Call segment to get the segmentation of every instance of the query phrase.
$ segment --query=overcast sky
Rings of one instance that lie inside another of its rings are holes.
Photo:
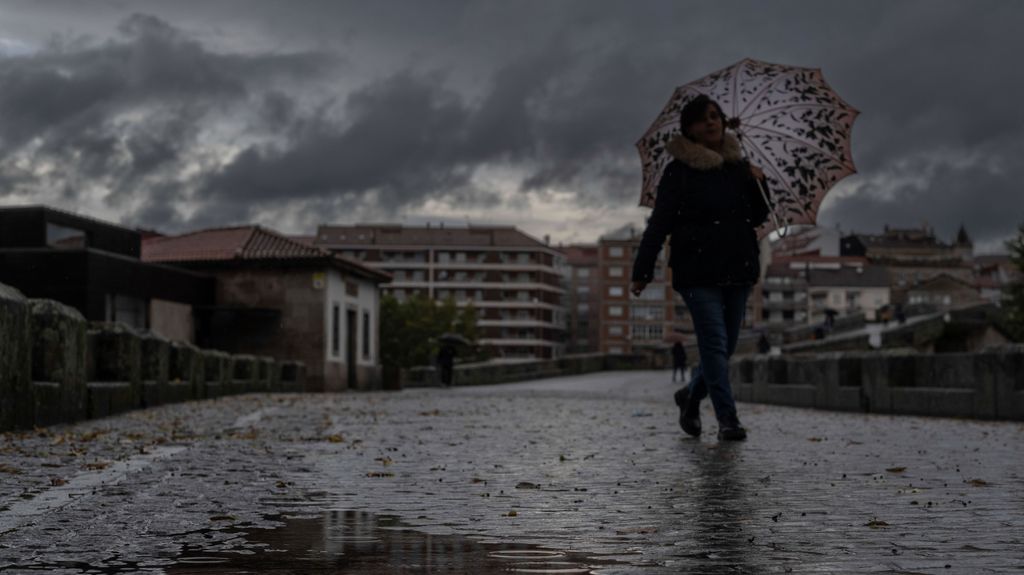
[[[929,223],[947,241],[962,222],[982,252],[995,250],[1024,220],[1024,68],[1014,55],[1024,54],[1024,1],[766,1],[437,0],[278,0],[0,0],[0,205],[45,204],[124,224],[172,232],[255,221],[288,233],[311,234],[319,223],[466,221],[517,225],[529,233],[565,242],[585,242],[626,223],[642,224],[648,209],[637,207],[641,177],[635,143],[676,87],[745,58],[823,69],[827,82],[860,113],[852,137],[857,172],[831,191],[819,212],[820,225],[867,232]]]

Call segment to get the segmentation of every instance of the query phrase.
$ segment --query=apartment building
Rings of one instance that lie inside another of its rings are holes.
[[[680,296],[672,290],[670,270],[667,265],[668,257],[667,248],[662,250],[657,261],[653,280],[637,299],[630,294],[632,266],[643,230],[629,224],[600,238],[598,244],[598,279],[600,314],[600,352],[615,354],[651,353],[665,348],[670,340],[693,333],[692,321]]]
[[[393,281],[381,289],[401,301],[416,294],[440,301],[453,299],[458,306],[474,306],[478,311],[479,344],[488,348],[496,358],[553,358],[563,355],[566,347],[566,291],[563,286],[565,254],[511,226],[440,226],[410,227],[386,224],[361,224],[352,226],[324,225],[319,227],[311,243],[393,275]]]
[[[565,283],[567,291],[568,332],[567,353],[586,353],[598,351],[600,343],[601,284],[598,267],[599,259],[599,247],[595,244],[577,244],[561,248],[566,257]]]

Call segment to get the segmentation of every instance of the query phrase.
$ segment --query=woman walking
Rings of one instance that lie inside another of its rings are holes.
[[[729,380],[728,362],[735,349],[751,286],[757,282],[759,274],[759,249],[755,228],[767,219],[769,208],[762,195],[757,180],[765,181],[762,171],[744,160],[738,140],[724,131],[728,121],[719,105],[702,94],[687,104],[680,113],[682,134],[668,143],[667,150],[674,158],[664,169],[658,187],[655,207],[650,217],[634,262],[631,291],[638,296],[652,279],[656,260],[667,236],[671,235],[670,265],[673,287],[683,298],[692,316],[697,339],[700,364],[694,369],[689,384],[675,393],[675,400],[680,409],[680,425],[687,434],[699,437],[701,430],[699,403],[705,397],[710,396],[718,424],[718,438],[725,440],[744,440],[747,434],[739,420]]]

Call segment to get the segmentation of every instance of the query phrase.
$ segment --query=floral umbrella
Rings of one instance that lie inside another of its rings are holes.
[[[830,188],[841,179],[855,172],[850,143],[852,125],[859,112],[841,99],[826,83],[820,70],[779,65],[747,59],[676,89],[668,103],[637,144],[643,166],[643,182],[640,205],[654,207],[658,181],[665,165],[672,159],[664,146],[680,133],[679,114],[688,101],[703,93],[720,104],[730,121],[740,121],[734,129],[749,160],[764,171],[773,196],[773,218],[759,229],[759,236],[763,237],[774,229],[791,225],[814,224],[818,208]]]

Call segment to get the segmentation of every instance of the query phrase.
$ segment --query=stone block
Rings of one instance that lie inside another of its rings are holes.
[[[961,404],[958,413],[948,413],[943,410],[943,414],[988,419],[995,417],[996,409],[995,385],[991,378],[978,377],[983,361],[980,353],[945,353],[941,354],[922,354],[917,358],[916,373],[916,388],[935,388],[953,390],[972,390],[973,394],[963,394],[966,402]],[[941,394],[945,397],[951,394]],[[966,399],[969,395],[970,401]]]
[[[893,413],[892,397],[891,390],[898,387],[911,388],[916,384],[916,377],[915,370],[917,353],[909,350],[884,350],[864,354],[862,362],[862,376],[865,411],[876,413]]]
[[[141,406],[142,398],[141,358],[142,348],[140,335],[130,327],[116,323],[94,323],[88,334],[94,370],[89,382],[108,383],[128,383],[134,398],[134,405]]]
[[[77,421],[86,418],[86,355],[88,350],[86,342],[87,323],[84,317],[75,309],[52,300],[34,299],[29,302],[31,313],[32,355],[32,378],[34,382],[57,384],[59,392],[58,402],[60,415],[55,418],[49,413],[35,415],[35,425],[41,425],[43,420],[53,423]]]
[[[235,355],[231,357],[231,368],[232,374],[230,386],[233,393],[247,393],[258,391],[259,359],[251,355]]]
[[[993,418],[1024,421],[1024,345],[1009,345],[984,350],[978,354],[976,367],[978,380],[983,383],[982,389],[990,389],[992,394]]]
[[[175,341],[170,343],[168,366],[168,376],[169,384],[183,384],[189,387],[188,399],[200,399],[205,397],[204,374],[204,364],[198,348],[188,343]]]
[[[752,359],[752,402],[774,403],[774,395],[768,391],[768,387],[774,385],[785,385],[788,380],[788,365],[787,358],[783,356],[759,356]]]
[[[151,333],[146,333],[140,335],[141,343],[141,377],[143,386],[142,407],[151,407],[165,403],[166,388],[169,381],[170,341]]]
[[[280,372],[276,360],[272,357],[264,356],[258,358],[258,390],[264,392],[268,392],[276,388],[280,376]]]
[[[31,351],[31,312],[27,300],[17,289],[0,283],[0,432],[18,428],[29,428],[33,425],[32,396],[30,389],[32,360]]]
[[[976,390],[934,387],[897,387],[891,389],[890,409],[891,413],[937,416],[958,417],[971,417],[976,396]]]
[[[88,418],[94,419],[122,413],[136,408],[136,394],[129,382],[91,382],[87,384],[88,398],[87,402]]]
[[[35,382],[31,383],[31,393],[33,405],[32,413],[34,419],[33,426],[44,427],[66,422],[62,394],[62,385],[55,382]]]
[[[304,392],[306,389],[306,370],[305,365],[302,361],[289,360],[280,362],[280,383],[281,391],[292,392]]]
[[[200,353],[204,368],[204,385],[203,398],[217,398],[229,392],[228,386],[230,381],[230,355],[222,351],[202,349]]]
[[[170,381],[162,390],[161,398],[163,403],[168,404],[189,401],[194,399],[194,392],[192,382]]]

